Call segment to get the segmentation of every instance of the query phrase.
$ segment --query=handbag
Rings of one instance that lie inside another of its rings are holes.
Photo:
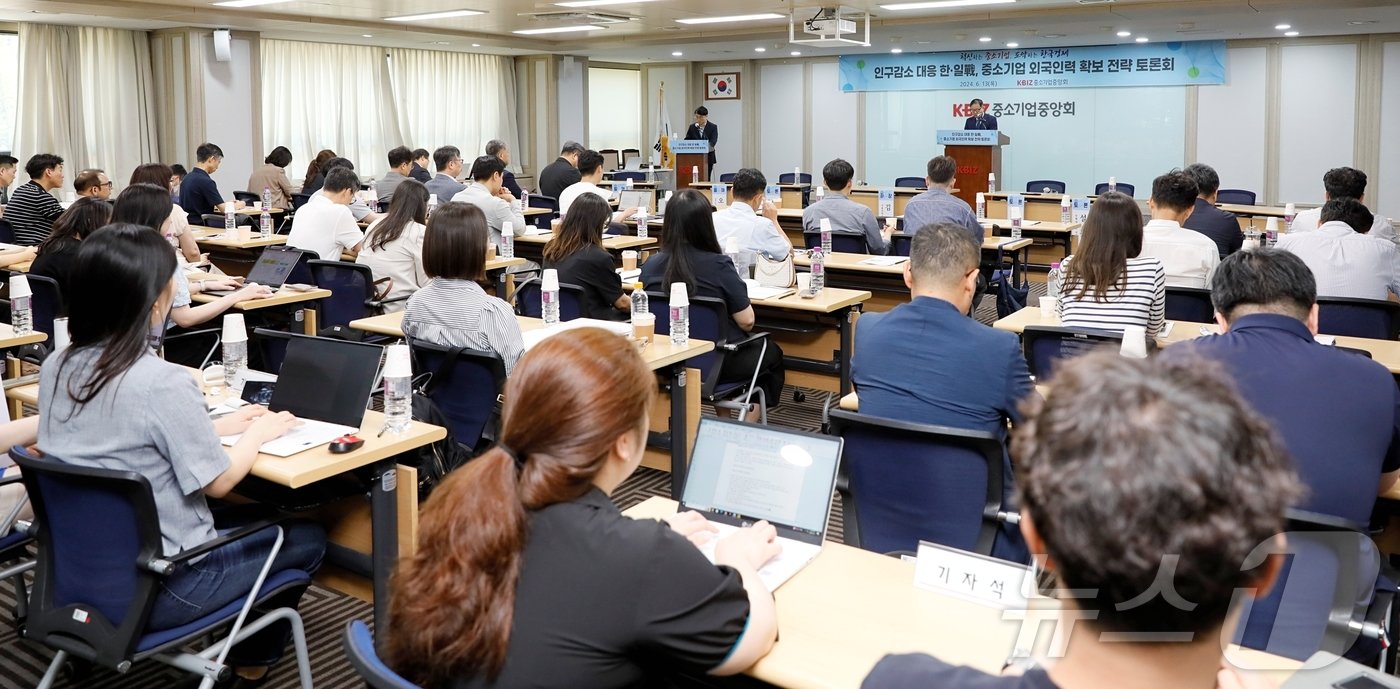
[[[761,254],[755,254],[755,279],[761,286],[779,288],[785,288],[792,287],[795,283],[795,270],[793,258],[793,252],[789,251],[782,260],[772,260]]]

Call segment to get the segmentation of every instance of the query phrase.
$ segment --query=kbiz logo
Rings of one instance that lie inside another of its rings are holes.
[[[952,107],[953,115],[956,117],[971,117],[974,115],[972,108],[969,104],[954,104]],[[993,106],[990,102],[984,105],[984,112],[989,112]]]

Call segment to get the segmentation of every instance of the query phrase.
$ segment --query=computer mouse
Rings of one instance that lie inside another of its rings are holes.
[[[329,444],[329,451],[333,454],[342,454],[354,451],[359,448],[364,444],[364,440],[352,435],[348,435],[337,438]]]

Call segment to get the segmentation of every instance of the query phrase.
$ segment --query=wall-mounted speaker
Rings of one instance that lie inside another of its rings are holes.
[[[231,58],[231,38],[230,31],[226,29],[217,29],[213,31],[213,41],[215,57],[218,62],[228,62]]]

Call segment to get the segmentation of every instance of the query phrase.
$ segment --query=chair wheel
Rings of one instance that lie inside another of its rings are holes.
[[[794,390],[793,396],[794,402],[799,403],[804,403],[806,400],[806,396],[805,392]]]

